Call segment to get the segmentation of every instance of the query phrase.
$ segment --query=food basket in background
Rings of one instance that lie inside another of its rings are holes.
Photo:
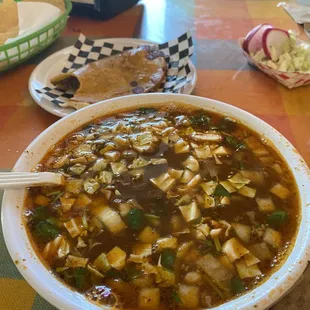
[[[27,36],[15,41],[11,43],[0,46],[0,72],[5,71],[22,63],[43,50],[55,41],[59,36],[62,31],[65,27],[67,22],[68,16],[72,8],[71,0],[64,0],[66,8],[65,12],[60,16],[53,22],[39,30]]]
[[[244,38],[243,38],[239,40],[239,45],[242,50],[245,57],[246,57],[249,64],[255,67],[263,72],[289,89],[290,89],[302,86],[309,85],[310,83],[310,73],[298,72],[287,72],[281,71],[277,69],[274,69],[266,65],[259,62],[254,59],[242,48],[242,44],[244,40]]]

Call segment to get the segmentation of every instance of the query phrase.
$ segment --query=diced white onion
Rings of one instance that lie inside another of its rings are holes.
[[[259,210],[264,213],[269,213],[275,211],[276,208],[271,198],[270,197],[266,198],[261,198],[257,197],[256,200]]]
[[[99,189],[100,185],[95,179],[89,178],[85,180],[83,184],[84,189],[87,193],[92,194],[93,194]]]
[[[269,228],[266,228],[263,238],[264,241],[268,244],[276,248],[278,248],[281,246],[282,242],[282,237],[281,233],[273,229],[268,227]]]
[[[190,147],[188,143],[189,142],[184,141],[183,139],[179,139],[174,145],[174,150],[176,154],[180,154],[187,153],[190,151]]]
[[[249,184],[251,181],[251,180],[245,177],[239,173],[236,174],[232,176],[232,177],[228,179],[228,181],[234,184],[237,183],[245,184]]]
[[[236,192],[236,189],[230,182],[226,181],[220,181],[222,182],[218,182],[230,193]]]
[[[106,205],[101,205],[95,208],[92,208],[92,213],[99,219],[100,219],[112,234],[117,234],[126,229],[126,226],[119,214],[114,210],[108,206]]]
[[[114,247],[114,248],[107,253],[107,258],[109,262],[110,265],[114,268],[118,270],[122,270],[125,267],[126,263],[126,256],[127,256],[126,252],[117,246]]]
[[[211,180],[211,181],[205,183],[201,183],[200,185],[201,187],[207,195],[213,195],[216,188],[218,184],[217,182]]]
[[[223,205],[229,205],[231,201],[230,199],[231,198],[227,196],[223,196],[220,201],[220,204]]]
[[[251,227],[248,225],[243,224],[239,223],[233,223],[231,224],[234,230],[237,235],[243,242],[248,243],[250,242],[251,234]]]
[[[148,165],[149,165],[150,161],[147,160],[142,157],[137,157],[139,158],[134,159],[132,164],[130,165],[129,166],[130,169],[133,169],[142,168]]]
[[[191,156],[190,156],[183,162],[183,166],[188,169],[194,172],[198,172],[200,168],[199,165],[199,164],[195,157]]]
[[[171,177],[175,179],[180,179],[182,177],[183,171],[184,170],[177,170],[172,168],[168,168],[168,172]]]
[[[248,267],[259,263],[261,261],[251,253],[249,253],[245,255],[244,258],[245,262]]]
[[[128,171],[126,162],[127,161],[123,160],[119,162],[116,162],[110,163],[113,174],[120,174],[124,172]]]
[[[215,162],[218,166],[219,165],[223,164],[219,159],[216,154],[213,154],[214,160],[215,158]]]
[[[150,180],[152,183],[163,191],[166,192],[172,188],[175,184],[176,183],[175,179],[171,178],[172,177],[168,174],[170,173],[165,173],[155,178],[150,179]]]
[[[190,182],[193,178],[194,177],[194,173],[190,170],[189,169],[185,169],[183,173],[182,177],[180,181],[181,183],[186,184]]]
[[[156,241],[156,248],[157,252],[161,252],[165,249],[168,248],[172,249],[176,249],[178,246],[178,242],[177,238],[173,237],[164,237],[166,238],[161,238]]]
[[[236,268],[240,278],[242,279],[255,277],[261,275],[262,273],[258,267],[257,264],[249,266],[247,266],[244,260],[240,260],[236,262]]]
[[[219,147],[214,150],[213,149],[213,154],[216,154],[218,156],[226,156],[231,155],[231,151],[226,147],[222,146],[219,146]]]
[[[189,222],[194,220],[200,217],[201,215],[200,211],[195,201],[189,204],[190,205],[179,206],[179,208],[186,222]]]
[[[187,308],[199,308],[200,302],[200,288],[196,286],[183,285],[183,284],[179,286],[178,291],[179,296],[181,300],[182,305]]]
[[[64,223],[64,225],[70,234],[72,238],[74,238],[81,234],[85,231],[85,229],[83,225],[82,217],[76,217]]]
[[[166,164],[168,163],[166,159],[164,158],[151,158],[150,162],[151,162],[152,165],[159,165]]]
[[[81,268],[86,267],[87,263],[88,265],[88,258],[79,257],[71,255],[68,255],[67,259],[66,260],[65,267],[77,268]]]
[[[186,188],[192,188],[196,186],[201,180],[201,176],[198,174],[194,176],[190,182],[188,182],[186,186],[188,187]]]
[[[197,158],[201,159],[212,158],[213,156],[209,145],[204,145],[206,146],[196,147],[194,149],[194,154]]]
[[[280,183],[276,183],[269,191],[278,197],[284,200],[287,199],[290,195],[291,194],[290,191],[281,184]]]
[[[249,252],[236,238],[231,238],[223,244],[222,249],[223,251],[227,256],[231,262],[235,262],[234,261],[239,259],[246,254],[250,253]]]
[[[242,188],[238,190],[238,193],[242,195],[250,198],[254,198],[256,194],[256,189],[250,188],[252,187],[244,186]]]

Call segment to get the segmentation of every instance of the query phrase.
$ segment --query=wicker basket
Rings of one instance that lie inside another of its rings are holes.
[[[46,26],[40,30],[18,40],[11,43],[0,46],[0,72],[5,71],[22,63],[40,52],[54,42],[59,36],[62,31],[65,27],[67,22],[68,16],[72,8],[71,0],[64,0],[66,7],[66,11],[52,23]]]

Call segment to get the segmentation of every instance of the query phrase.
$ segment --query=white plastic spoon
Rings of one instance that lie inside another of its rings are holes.
[[[63,175],[57,173],[47,172],[31,173],[33,172],[2,172],[0,175],[0,189],[20,188],[27,187],[39,186],[54,185],[62,185],[64,181]]]

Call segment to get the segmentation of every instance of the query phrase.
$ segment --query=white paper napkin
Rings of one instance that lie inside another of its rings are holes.
[[[305,32],[310,39],[310,6],[297,3],[288,3],[284,2],[279,4],[279,5],[283,7],[287,12],[294,20],[297,24],[303,24]]]
[[[18,2],[17,5],[19,25],[19,34],[17,37],[8,39],[5,44],[11,43],[30,34],[35,32],[49,24],[58,18],[61,14],[61,10],[53,5],[47,3],[33,2]]]

